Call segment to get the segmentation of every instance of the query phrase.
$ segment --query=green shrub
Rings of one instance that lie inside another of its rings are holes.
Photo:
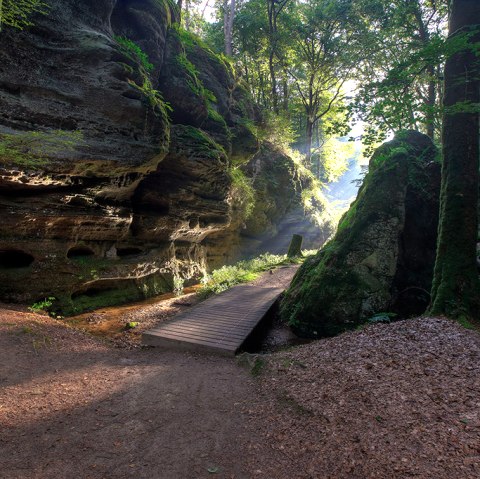
[[[198,76],[198,71],[195,66],[187,57],[186,53],[183,52],[176,56],[176,60],[178,65],[184,73],[187,79],[187,83],[194,94],[208,101],[215,103],[217,100],[215,96],[211,91],[204,87],[202,82]]]
[[[49,309],[53,304],[56,299],[55,297],[48,297],[43,300],[36,302],[30,307],[28,309],[33,312],[48,311],[48,307]]]
[[[184,279],[179,276],[175,276],[173,279],[173,292],[178,296],[182,295],[184,291]]]
[[[224,266],[214,271],[202,281],[204,285],[198,293],[200,297],[205,298],[213,294],[217,294],[222,292],[237,284],[252,281],[258,277],[260,273],[264,272],[279,266],[293,263],[284,255],[277,255],[266,253],[252,259],[241,261],[234,265],[228,266]]]
[[[48,13],[49,5],[41,0],[3,0],[3,8],[0,0],[0,32],[1,30],[2,24],[21,30],[25,28],[33,25],[33,23],[29,21],[29,17],[35,13],[44,15]]]

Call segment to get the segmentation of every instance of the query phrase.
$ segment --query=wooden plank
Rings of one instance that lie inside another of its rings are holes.
[[[224,319],[216,317],[212,315],[211,317],[193,317],[189,318],[187,317],[180,320],[175,320],[170,322],[170,324],[178,323],[196,325],[216,325],[225,329],[239,327],[244,327],[246,322],[248,322],[248,318],[240,318]]]
[[[192,335],[201,337],[212,338],[224,338],[234,340],[241,340],[245,338],[246,334],[248,335],[248,332],[240,332],[221,330],[215,330],[203,328],[195,328],[187,327],[180,325],[170,325],[168,331],[174,332],[180,334],[184,334],[185,336]]]
[[[173,339],[184,342],[184,340],[197,344],[201,344],[221,347],[223,349],[227,349],[231,350],[239,348],[238,342],[231,342],[212,340],[190,337],[186,338],[185,336],[181,335],[177,335],[168,331],[162,331],[162,334],[151,334],[154,336],[158,336],[164,338]]]
[[[176,349],[215,352],[222,354],[234,354],[238,350],[262,319],[284,289],[277,286],[260,287],[252,285],[240,285],[209,299],[176,316],[173,320],[161,324],[152,330],[143,334],[143,343]]]
[[[164,337],[156,336],[145,333],[142,336],[142,342],[147,345],[182,351],[188,351],[217,354],[228,356],[234,356],[238,349],[224,348],[216,344],[211,345],[192,342],[182,342],[175,339],[171,339]]]
[[[226,328],[224,325],[208,324],[193,324],[189,323],[185,324],[181,322],[176,322],[175,324],[171,324],[168,329],[195,330],[199,331],[202,330],[208,330],[214,333],[220,332],[224,334],[228,333],[230,335],[241,335],[248,334],[252,328],[248,327],[238,327],[234,328],[230,327]]]
[[[217,338],[204,338],[192,336],[187,336],[180,334],[180,335],[173,332],[167,331],[162,331],[162,333],[152,334],[154,336],[163,337],[176,340],[182,342],[194,342],[199,344],[216,345],[223,347],[227,349],[236,349],[241,341],[233,341],[221,340]]]
[[[186,318],[179,322],[185,322],[189,324],[195,324],[216,325],[223,326],[224,328],[233,327],[231,328],[240,327],[246,325],[249,321],[249,317],[238,317],[234,319],[229,320],[221,319],[212,316],[210,317],[204,317],[200,318],[196,317],[192,318]]]

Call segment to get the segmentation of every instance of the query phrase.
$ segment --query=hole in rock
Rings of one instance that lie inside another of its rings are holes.
[[[77,246],[72,248],[68,251],[67,256],[69,258],[78,258],[83,257],[94,256],[94,253],[90,248],[82,246]]]
[[[84,291],[80,291],[74,292],[71,296],[72,300],[77,299],[82,296],[89,297],[93,297],[101,295],[113,290],[95,288],[90,288]]]
[[[137,255],[144,253],[142,252],[144,251],[139,248],[133,247],[127,247],[123,248],[117,248],[117,256],[119,257],[123,257]]]
[[[0,268],[5,269],[22,268],[30,266],[34,260],[33,256],[20,250],[6,249],[0,251]]]

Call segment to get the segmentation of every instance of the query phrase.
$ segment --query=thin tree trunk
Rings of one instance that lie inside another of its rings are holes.
[[[273,109],[276,114],[278,114],[278,106],[277,85],[274,61],[276,46],[277,37],[276,39],[275,2],[277,0],[268,0],[267,9],[268,7],[269,35],[269,50],[269,68],[271,84],[271,89]]]
[[[278,114],[278,106],[277,85],[275,72],[274,59],[274,52],[272,47],[271,50],[269,54],[269,67],[271,82],[271,89],[273,109],[276,114]]]
[[[286,113],[288,111],[289,101],[289,91],[287,79],[284,76],[283,81],[283,109]]]
[[[224,10],[224,30],[225,52],[227,55],[232,56],[233,50],[233,26],[235,11],[235,0],[230,0],[230,4],[228,0],[224,0],[223,4]]]
[[[430,312],[460,318],[478,318],[480,314],[480,288],[476,260],[478,190],[479,186],[479,112],[457,111],[464,104],[477,104],[480,100],[480,66],[474,53],[469,50],[464,50],[453,55],[447,60],[445,68],[443,135],[443,160],[439,234],[432,292],[432,301]],[[480,2],[476,0],[453,0],[449,28],[451,38],[480,26]],[[480,41],[480,33],[476,33],[471,39],[471,43]]]
[[[315,139],[316,161],[316,175],[318,179],[320,179],[321,169],[321,165],[320,144],[320,122],[316,121],[314,127],[315,135]]]
[[[188,31],[190,31],[190,0],[185,0],[185,29]]]
[[[430,77],[429,84],[428,82],[427,98],[425,102],[427,109],[425,123],[426,129],[426,133],[433,141],[435,138],[435,112],[434,112],[436,101],[436,85],[433,79],[435,72],[434,66],[429,66],[427,71]]]
[[[306,166],[307,168],[311,168],[311,152],[312,148],[313,128],[313,123],[308,115],[307,114],[306,123],[306,130],[305,153],[305,160]]]

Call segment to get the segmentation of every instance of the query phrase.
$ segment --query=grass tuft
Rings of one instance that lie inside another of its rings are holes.
[[[309,256],[316,253],[316,251],[303,251],[302,258],[295,258],[289,259],[286,255],[276,255],[268,253],[263,254],[255,258],[238,262],[234,265],[224,266],[213,271],[210,276],[205,277],[203,281],[204,285],[197,294],[203,299],[215,294],[225,291],[235,285],[255,280],[261,273],[283,265],[296,264],[302,262]]]

